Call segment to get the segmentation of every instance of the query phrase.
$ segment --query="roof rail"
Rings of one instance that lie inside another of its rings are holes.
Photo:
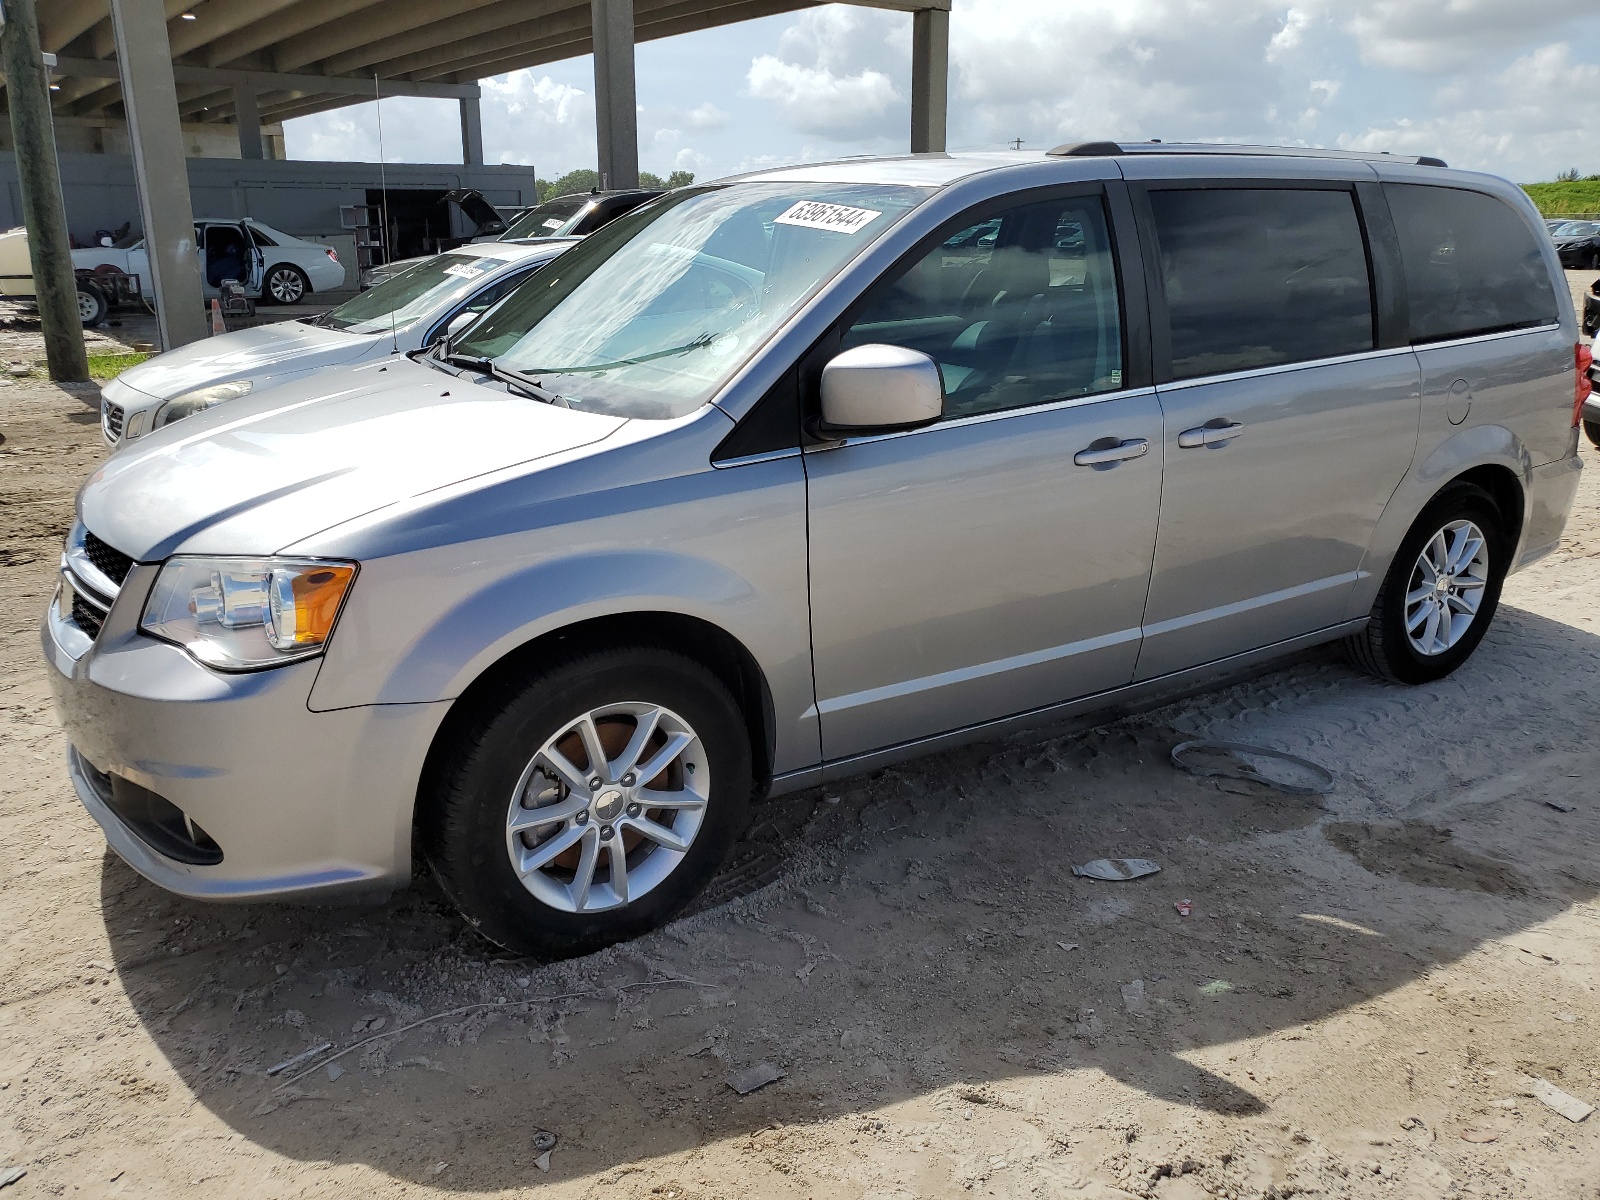
[[[1167,143],[1158,141],[1121,144],[1108,141],[1089,141],[1060,145],[1046,152],[1051,157],[1094,157],[1147,154],[1222,155],[1296,157],[1366,161],[1389,161],[1441,168],[1448,167],[1444,160],[1431,156],[1395,156],[1385,152],[1359,152],[1296,147],[1237,145],[1210,143]]]

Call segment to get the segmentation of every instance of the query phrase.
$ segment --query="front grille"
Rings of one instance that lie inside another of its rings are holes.
[[[102,422],[103,432],[106,440],[113,443],[120,439],[123,431],[125,413],[122,406],[108,401],[102,400]]]
[[[83,544],[86,558],[110,580],[120,588],[133,566],[133,558],[116,550],[91,532],[85,530]]]
[[[107,615],[106,611],[95,606],[85,599],[82,594],[73,590],[71,614],[73,623],[92,639],[98,637]]]

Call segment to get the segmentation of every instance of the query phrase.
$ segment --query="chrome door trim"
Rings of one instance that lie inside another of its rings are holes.
[[[712,460],[710,464],[713,469],[723,469],[774,461],[798,456],[802,453],[800,447],[794,446],[783,449],[718,460]]]
[[[1507,339],[1515,337],[1544,333],[1559,332],[1563,326],[1557,322],[1539,326],[1500,331],[1451,339],[1414,343],[1409,348],[1417,352],[1439,348],[1446,348]]]
[[[1353,583],[1368,577],[1370,572],[1359,570],[1343,573],[1194,613],[1145,626],[1142,631],[1144,637],[1149,638],[1191,627],[1213,620],[1225,618]]]
[[[994,740],[1013,734],[1057,726],[1050,731],[1057,735],[1094,727],[1114,718],[1152,709],[1208,689],[1223,680],[1289,654],[1341,639],[1366,627],[1369,618],[1361,617],[1287,640],[1166,675],[1043,708],[1035,709],[823,764],[820,768],[805,768],[775,776],[768,795],[775,796],[865,773],[896,763],[970,743]]]
[[[890,699],[894,699],[955,684],[1000,674],[1138,640],[1143,632],[1136,627],[1023,654],[819,701],[802,715],[807,718],[839,712]]]
[[[823,443],[805,447],[807,453],[867,444],[950,429],[967,427],[1032,414],[1053,412],[1111,401],[1153,396],[1158,390],[1153,386],[1097,394],[1046,402],[1034,405],[1010,408],[934,422],[917,428],[843,437]]]
[[[1221,374],[1201,376],[1156,385],[1159,391],[1168,392],[1218,383],[1246,380],[1373,359],[1406,355],[1419,348],[1408,345],[1392,348],[1360,352],[1355,354],[1301,361]]]

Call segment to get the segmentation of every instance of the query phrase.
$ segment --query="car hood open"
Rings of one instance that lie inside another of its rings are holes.
[[[215,407],[133,443],[109,458],[85,481],[78,495],[78,516],[94,534],[140,562],[156,561],[174,553],[266,555],[343,522],[459,481],[574,450],[605,438],[626,423],[624,419],[571,411],[397,358],[376,362],[318,372],[314,377]]]
[[[146,395],[164,400],[210,385],[237,379],[284,375],[352,361],[373,350],[374,338],[310,325],[296,320],[243,329],[195,342],[161,354],[121,374],[119,381]]]

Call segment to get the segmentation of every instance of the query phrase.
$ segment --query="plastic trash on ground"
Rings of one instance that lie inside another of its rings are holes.
[[[1334,777],[1325,768],[1299,757],[1271,749],[1224,741],[1194,740],[1181,743],[1172,749],[1171,758],[1176,766],[1198,776],[1236,778],[1262,783],[1284,792],[1300,795],[1322,795],[1333,791]]]
[[[1161,869],[1159,865],[1149,860],[1139,859],[1112,859],[1102,858],[1071,868],[1075,876],[1105,881],[1127,881],[1157,873]]]

